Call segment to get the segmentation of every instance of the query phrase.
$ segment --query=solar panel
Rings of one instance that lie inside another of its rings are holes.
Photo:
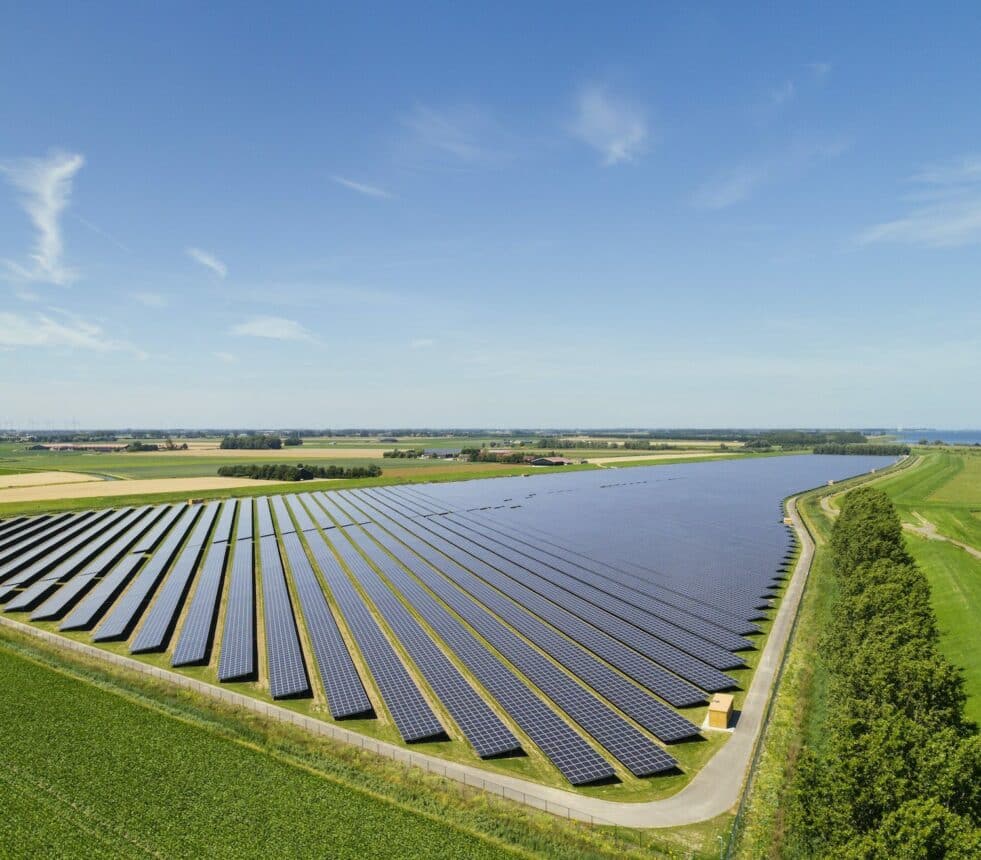
[[[107,641],[127,638],[130,632],[149,601],[164,572],[170,564],[201,510],[200,506],[188,506],[180,518],[132,583],[96,630],[93,637],[94,641]]]
[[[250,498],[245,498],[239,501],[238,516],[236,523],[236,540],[252,539],[253,535],[253,500]]]
[[[322,587],[296,534],[286,534],[282,543],[292,575],[301,611],[332,716],[337,720],[371,712],[372,705],[333,615],[326,601]]]
[[[96,512],[91,516],[74,520],[64,529],[53,534],[44,541],[26,552],[20,553],[0,565],[0,580],[4,581],[4,585],[0,589],[0,600],[9,586],[15,586],[25,581],[32,581],[34,574],[41,575],[73,552],[90,536],[96,534],[107,526],[110,521],[119,515],[118,511],[107,510]]]
[[[10,529],[0,536],[0,564],[40,542],[52,534],[65,528],[67,522],[73,519],[71,515],[63,514],[56,517],[40,517],[35,520],[23,520],[17,528]],[[79,519],[91,515],[91,511],[85,514],[76,515]]]
[[[259,540],[266,646],[270,693],[274,699],[307,696],[311,693],[277,541],[274,536],[265,536]],[[260,505],[260,524],[262,518]]]
[[[254,500],[258,523],[258,530],[255,535],[260,538],[275,535],[275,530],[273,524],[269,503],[269,499],[265,497],[260,497]]]
[[[214,628],[229,545],[226,537],[222,542],[213,542],[204,562],[190,605],[175,648],[171,663],[175,667],[206,662]]]
[[[105,571],[109,569],[130,550],[134,543],[154,525],[167,510],[163,508],[150,508],[147,517],[142,517],[147,508],[136,511],[131,519],[121,525],[119,530],[126,529],[112,543],[96,555],[32,613],[31,620],[54,620],[59,618],[74,605]],[[85,548],[96,553],[99,544],[110,541],[113,534],[107,533],[103,539]],[[58,569],[47,576],[54,577]],[[43,580],[34,586],[41,585]]]
[[[373,538],[395,556],[401,564],[385,567],[386,575],[395,587],[404,594],[418,612],[511,718],[531,739],[545,755],[573,785],[582,785],[612,778],[615,774],[614,768],[543,701],[504,663],[494,656],[472,632],[428,593],[406,570],[410,570],[417,576],[425,576],[427,568],[418,558],[374,524],[363,527]]]
[[[347,566],[351,570],[422,675],[480,756],[484,758],[518,752],[521,748],[519,742],[486,703],[468,683],[408,610],[357,552],[353,536],[347,529],[338,529],[336,546]]]
[[[212,502],[206,506],[197,521],[187,543],[181,551],[160,589],[130,647],[132,654],[164,650],[176,625],[180,611],[203,553],[203,549],[220,507],[220,503]]]
[[[61,559],[52,568],[49,557],[22,571],[7,582],[0,600],[9,600],[5,611],[22,611],[32,609],[63,582],[79,570],[105,546],[136,521],[143,517],[149,509],[145,507],[137,510],[123,509],[99,525],[71,540],[60,549],[56,556]],[[26,586],[16,595],[14,589]]]
[[[418,526],[435,535],[445,535],[454,539],[445,541],[452,548],[451,553],[458,556],[460,551],[469,553],[462,566],[479,570],[481,577],[496,584],[505,591],[517,586],[529,589],[627,645],[693,684],[707,691],[730,689],[736,685],[733,680],[713,667],[620,618],[572,593],[557,586],[546,576],[538,576],[528,568],[516,566],[500,556],[495,559],[496,565],[492,568],[481,560],[487,553],[483,548],[455,535],[439,523],[429,519],[414,521]],[[507,579],[501,580],[502,572]],[[476,562],[468,561],[472,556]]]
[[[224,504],[212,535],[211,539],[212,543],[216,543],[225,542],[230,540],[232,527],[236,509],[236,500],[228,500]]]
[[[546,653],[656,736],[665,741],[676,741],[697,735],[697,727],[629,682],[622,676],[553,630],[521,606],[482,582],[460,564],[445,558],[438,566],[442,573],[479,601],[481,608],[490,610],[541,648]],[[447,555],[456,551],[436,536],[427,535],[427,541]],[[394,513],[394,520],[407,531],[414,527]],[[705,701],[696,689],[687,694],[699,701]],[[471,564],[476,572],[485,566],[475,559]],[[427,550],[427,559],[434,563],[438,557]]]
[[[254,567],[254,554],[253,543],[250,537],[240,537],[236,540],[230,576],[229,590],[225,613],[218,669],[219,681],[229,681],[250,678],[256,676],[256,633]],[[247,531],[251,536],[251,505],[242,505],[239,514],[237,534],[242,535],[246,530],[243,526],[243,517],[247,515],[248,526]]]
[[[340,610],[400,734],[406,743],[435,738],[445,734],[443,727],[411,678],[394,650],[332,553],[326,540],[318,531],[308,534],[310,549]]]
[[[285,499],[296,523],[299,531],[304,532],[315,529],[316,525],[304,506],[301,500],[307,498],[295,495],[288,495]]]
[[[97,584],[62,622],[59,629],[64,630],[89,630],[116,598],[145,559],[142,554],[129,554],[116,567],[100,580]]]
[[[271,498],[271,502],[279,529],[280,534],[286,534],[294,532],[295,528],[288,511],[284,502],[283,496],[278,495]]]

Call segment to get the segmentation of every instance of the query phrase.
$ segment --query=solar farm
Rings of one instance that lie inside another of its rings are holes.
[[[174,669],[263,698],[313,704],[318,717],[360,726],[389,725],[405,744],[419,744],[436,756],[450,740],[463,742],[474,763],[535,755],[573,787],[679,773],[682,745],[702,739],[701,710],[715,692],[740,690],[796,551],[793,531],[784,523],[782,501],[791,494],[889,465],[884,457],[793,456],[458,482],[315,492],[186,504],[152,505],[0,520],[0,604],[6,616],[144,659],[162,659]]]

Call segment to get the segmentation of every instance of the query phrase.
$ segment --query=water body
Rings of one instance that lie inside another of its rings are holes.
[[[981,430],[932,430],[912,430],[890,431],[890,435],[894,435],[897,439],[910,444],[916,444],[925,439],[929,442],[941,442],[952,445],[981,445]]]

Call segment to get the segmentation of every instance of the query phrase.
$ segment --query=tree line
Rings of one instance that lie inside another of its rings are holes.
[[[301,464],[233,464],[219,467],[216,474],[225,477],[244,477],[256,479],[287,481],[300,481],[329,478],[364,478],[377,477],[382,474],[382,470],[376,463],[365,466],[345,467],[336,465],[324,466],[313,466]]]
[[[818,454],[889,456],[897,456],[909,454],[911,449],[908,445],[883,443],[862,443],[860,444],[822,444],[814,446],[813,453]]]
[[[792,791],[787,828],[792,856],[852,858],[975,858],[981,856],[981,737],[976,726],[965,719],[963,674],[940,653],[936,618],[931,606],[929,583],[905,549],[900,519],[885,493],[865,486],[848,493],[830,540],[832,569],[837,591],[832,621],[824,635],[819,655],[828,673],[827,704],[816,738],[801,754]]]
[[[270,434],[247,434],[245,435],[229,435],[222,438],[219,447],[223,449],[241,449],[245,450],[268,449],[281,449],[282,441],[278,435]]]

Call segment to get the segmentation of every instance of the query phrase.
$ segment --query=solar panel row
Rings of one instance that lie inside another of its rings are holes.
[[[254,564],[254,546],[251,536],[251,504],[243,504],[240,509],[227,599],[217,675],[220,681],[242,680],[254,677],[257,671]],[[247,527],[243,525],[243,519],[248,516]]]
[[[466,595],[431,568],[424,582],[470,624],[499,652],[588,733],[636,775],[643,777],[676,767],[674,759],[559,668],[541,652],[526,643],[501,622],[481,609]],[[387,517],[386,528],[390,524],[400,540],[440,571],[454,564]]]
[[[382,698],[403,740],[413,742],[439,737],[445,733],[444,729],[402,663],[332,552],[326,539],[319,533],[309,533],[308,538],[312,554],[378,688]]]
[[[270,693],[274,699],[309,696],[311,692],[290,597],[281,560],[278,541],[273,534],[260,537],[259,544],[267,662]],[[268,512],[266,505],[259,504],[261,524],[263,507]]]
[[[337,545],[347,565],[418,669],[479,755],[484,758],[517,752],[522,748],[516,739],[429,636],[408,610],[357,552],[355,538],[347,529],[339,529]]]

